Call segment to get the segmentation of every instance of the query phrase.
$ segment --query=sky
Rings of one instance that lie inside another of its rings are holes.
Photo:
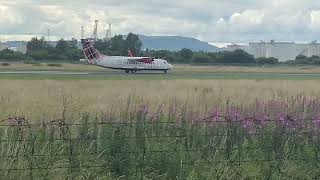
[[[70,39],[71,37],[80,38],[81,30],[81,26],[84,26],[85,36],[87,37],[91,36],[95,19],[99,20],[99,37],[104,37],[108,22],[112,22],[112,34],[126,34],[130,32],[147,35],[176,35],[196,38],[207,42],[219,44],[232,43],[243,43],[274,40],[279,41],[292,41],[307,42],[319,39],[320,31],[320,0],[314,0],[196,0],[182,0],[178,1],[166,0],[37,0],[0,0],[0,41],[13,40],[28,39],[34,36],[42,36],[47,34],[47,29],[50,29],[50,37],[52,40],[61,38]]]

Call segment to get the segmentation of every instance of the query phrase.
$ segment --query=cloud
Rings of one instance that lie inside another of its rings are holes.
[[[310,27],[312,31],[319,32],[320,30],[320,10],[316,11],[311,11],[310,16]]]
[[[84,0],[73,1],[57,0],[35,1],[37,0],[18,0],[14,1],[2,0],[0,3],[0,35],[7,35],[23,37],[27,35],[46,35],[47,29],[50,29],[52,36],[68,38],[74,37],[79,38],[81,25],[85,27],[85,35],[88,36],[92,35],[94,20],[99,19],[99,37],[105,36],[106,21],[112,22],[112,28],[114,33],[119,34],[125,34],[131,31],[137,33],[148,35],[178,35],[189,36],[212,42],[244,42],[275,39],[293,41],[291,40],[307,41],[315,39],[320,36],[320,2],[312,0],[263,0],[259,1],[253,0],[244,0],[240,1],[236,0],[223,1],[217,0],[201,0],[197,1],[189,0],[182,1],[160,0],[141,0],[137,1],[121,0],[94,0],[90,1]]]

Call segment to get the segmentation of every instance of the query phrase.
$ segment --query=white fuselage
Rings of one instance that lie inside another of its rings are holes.
[[[167,60],[159,59],[155,59],[151,62],[145,63],[147,62],[141,62],[137,61],[137,59],[141,59],[141,57],[134,57],[116,56],[104,56],[99,60],[95,61],[95,64],[102,67],[114,69],[131,70],[139,71],[144,70],[151,70],[166,71],[172,69],[173,66],[166,61]]]

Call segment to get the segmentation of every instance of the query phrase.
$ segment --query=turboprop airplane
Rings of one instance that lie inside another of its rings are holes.
[[[128,57],[126,56],[109,56],[101,54],[98,50],[93,47],[93,39],[88,38],[90,39],[81,39],[82,47],[85,57],[88,63],[107,68],[114,69],[124,70],[127,73],[134,73],[138,71],[147,70],[162,71],[166,73],[173,68],[173,66],[163,59],[158,59],[150,57],[132,57],[132,53],[129,51],[130,52]]]

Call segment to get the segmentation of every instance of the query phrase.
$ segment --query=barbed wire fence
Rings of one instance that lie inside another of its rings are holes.
[[[164,173],[180,176],[187,170],[198,167],[204,171],[214,171],[215,179],[220,179],[226,174],[240,177],[243,176],[243,167],[260,166],[260,170],[265,167],[263,176],[268,179],[276,174],[280,178],[293,178],[295,174],[283,168],[291,163],[299,167],[304,166],[306,171],[315,179],[320,178],[320,137],[317,129],[312,126],[313,119],[290,120],[285,124],[276,119],[269,119],[270,127],[261,128],[261,122],[255,122],[256,131],[249,131],[244,128],[241,121],[221,116],[214,122],[210,116],[194,122],[188,121],[146,121],[143,117],[139,117],[136,121],[128,122],[122,120],[114,121],[90,121],[87,115],[80,123],[69,123],[64,119],[55,120],[44,123],[30,124],[28,120],[22,117],[9,118],[1,121],[0,126],[0,171],[3,176],[15,179],[19,177],[26,177],[30,179],[49,179],[53,176],[63,175],[70,179],[76,179],[80,174],[88,179],[92,179],[101,175],[110,173],[115,176],[128,175],[141,179],[145,177],[154,176]]]

